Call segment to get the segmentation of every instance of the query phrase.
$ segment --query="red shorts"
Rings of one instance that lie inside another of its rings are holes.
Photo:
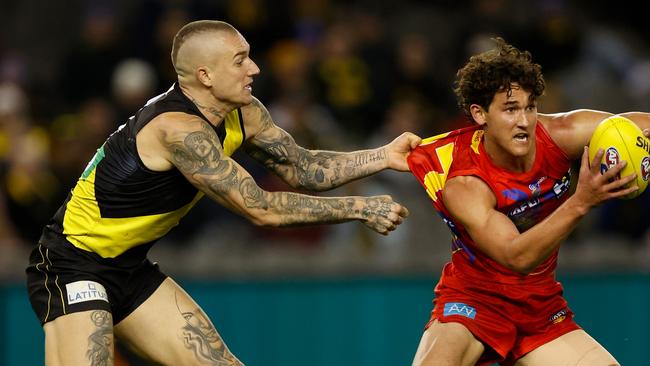
[[[569,332],[580,328],[573,320],[573,312],[568,308],[566,300],[562,297],[563,287],[553,279],[534,284],[503,284],[483,280],[469,279],[456,271],[452,264],[447,264],[435,291],[434,307],[431,318],[426,328],[436,319],[441,323],[452,322],[462,323],[479,340],[487,347],[477,365],[491,365],[498,362],[502,365],[511,365],[526,354],[540,346]]]

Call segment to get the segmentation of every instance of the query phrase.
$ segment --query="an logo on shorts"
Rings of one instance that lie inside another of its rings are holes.
[[[82,302],[100,300],[108,302],[107,294],[105,288],[99,283],[92,281],[77,281],[72,283],[66,284],[67,296],[67,301],[69,305]]]
[[[557,324],[565,320],[568,315],[568,310],[569,309],[565,308],[552,315],[548,320],[554,324]]]
[[[474,307],[467,305],[463,303],[451,302],[453,303],[445,303],[444,308],[443,316],[458,315],[466,317],[472,319],[474,319],[476,315],[476,311]]]

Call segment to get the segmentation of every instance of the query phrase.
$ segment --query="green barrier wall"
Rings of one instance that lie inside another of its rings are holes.
[[[186,290],[199,302],[212,319],[232,350],[249,366],[318,366],[409,365],[430,311],[431,292],[436,280],[432,278],[412,278],[390,279],[376,279],[247,281],[237,282],[203,282],[181,281]],[[650,338],[646,331],[650,325],[650,275],[564,276],[565,294],[581,325],[614,354],[623,365],[647,365],[650,358]],[[26,297],[25,287],[16,286],[0,287],[0,342],[0,365],[43,365],[43,335]]]

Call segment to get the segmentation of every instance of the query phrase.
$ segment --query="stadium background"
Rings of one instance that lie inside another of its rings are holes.
[[[650,36],[643,11],[627,5],[564,0],[386,1],[283,0],[77,1],[0,0],[0,365],[42,365],[43,335],[26,299],[23,275],[29,249],[100,143],[147,99],[167,89],[174,79],[168,55],[173,35],[186,21],[205,18],[226,20],[236,26],[252,45],[252,56],[263,71],[254,84],[254,94],[268,106],[274,119],[304,147],[343,150],[371,147],[386,143],[406,129],[427,137],[467,123],[457,111],[450,85],[456,70],[471,54],[490,46],[489,37],[499,35],[520,48],[530,50],[545,72],[548,87],[539,111],[559,111],[587,107],[617,112],[632,110],[650,111]],[[153,249],[151,257],[183,284],[209,314],[233,351],[248,365],[409,365],[430,309],[431,293],[443,263],[449,258],[449,236],[415,179],[407,174],[384,172],[325,195],[388,193],[411,209],[412,216],[393,234],[384,238],[355,223],[284,230],[259,229],[205,200],[170,235]],[[625,365],[642,365],[650,358],[646,330],[650,324],[650,194],[635,200],[610,202],[591,212],[561,249],[559,275],[579,322]],[[266,189],[284,189],[282,184],[243,156],[236,156]]]

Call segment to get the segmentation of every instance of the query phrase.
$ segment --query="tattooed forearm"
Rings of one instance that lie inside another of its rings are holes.
[[[219,163],[215,172],[208,177],[208,185],[213,192],[225,193],[237,188],[239,184],[239,179],[238,177],[239,169],[232,161],[223,161]]]
[[[192,351],[197,360],[210,365],[225,366],[244,366],[228,349],[215,328],[201,309],[195,308],[192,310],[185,309],[181,310],[178,300],[177,294],[175,294],[176,305],[186,324],[181,328],[180,335],[184,345],[188,349]]]
[[[91,312],[90,319],[96,327],[96,330],[88,337],[88,349],[86,352],[86,356],[90,361],[92,366],[106,366],[113,365],[113,344],[112,321],[112,317],[109,312],[101,310]]]
[[[265,193],[255,182],[252,178],[248,177],[243,179],[239,187],[239,190],[244,200],[245,207],[254,208],[260,208],[266,210],[269,208],[269,204],[266,200]]]
[[[383,162],[388,158],[385,149],[360,151],[351,153],[344,153],[325,151],[311,151],[298,146],[290,135],[278,128],[274,128],[263,136],[257,136],[254,142],[247,146],[248,153],[293,186],[315,191],[321,191],[334,188],[353,180],[367,176],[381,170],[384,166]]]
[[[377,150],[360,152],[354,156],[354,163],[352,164],[352,168],[364,168],[369,164],[375,162],[385,160],[387,156],[384,148]]]
[[[355,208],[355,198],[336,198],[314,197],[288,192],[273,192],[273,197],[270,201],[272,207],[282,207],[282,214],[279,220],[279,226],[285,226],[300,225],[314,223],[333,223],[342,222],[354,219],[362,214],[359,210]]]
[[[255,99],[253,104],[258,114],[251,117],[258,120],[260,124],[260,131],[245,146],[246,150],[252,157],[277,174],[293,187],[317,191],[332,189],[350,181],[364,177],[383,169],[387,166],[388,157],[385,149],[369,150],[348,153],[308,150],[298,146],[292,136],[282,129],[274,124],[269,113],[259,101]]]
[[[301,186],[313,190],[324,190],[334,188],[353,180],[367,176],[380,170],[383,165],[379,163],[386,159],[385,149],[364,151],[353,153],[344,153],[326,152],[322,151],[316,152],[300,149],[298,154],[297,175]]]
[[[364,215],[359,210],[355,210],[355,198],[338,198],[316,197],[289,192],[267,192],[261,189],[251,178],[247,176],[240,185],[240,192],[244,200],[245,207],[262,209],[279,217],[278,226],[284,226],[313,223],[329,223],[350,220],[359,215]]]
[[[299,152],[298,157],[297,172],[299,184],[303,187],[314,190],[318,190],[318,186],[334,184],[341,179],[341,162],[336,160],[334,153],[326,152],[322,152],[312,153],[306,150]]]

